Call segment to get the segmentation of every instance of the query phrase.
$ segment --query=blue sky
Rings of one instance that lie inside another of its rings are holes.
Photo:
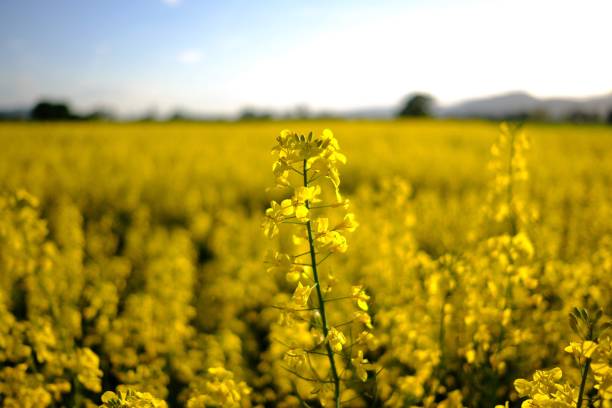
[[[612,92],[612,55],[609,51],[612,30],[608,22],[612,9],[610,0],[565,1],[561,0],[375,1],[301,1],[101,0],[3,0],[0,4],[0,108],[28,106],[41,97],[65,99],[79,109],[106,106],[124,115],[154,108],[163,114],[178,108],[196,112],[233,113],[245,106],[283,109],[305,104],[313,109],[339,109],[395,105],[406,94],[415,91],[431,92],[443,105],[471,97],[523,89],[538,96],[583,96]]]

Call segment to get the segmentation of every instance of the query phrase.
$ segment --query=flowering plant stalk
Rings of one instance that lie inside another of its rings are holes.
[[[364,356],[366,342],[371,335],[367,330],[363,330],[357,339],[347,344],[346,329],[352,334],[352,329],[356,324],[362,329],[372,327],[368,309],[369,297],[361,286],[352,286],[350,295],[330,297],[336,283],[335,277],[329,272],[325,280],[320,270],[320,265],[333,254],[347,252],[345,233],[354,231],[357,225],[353,214],[348,212],[349,202],[341,196],[339,189],[340,179],[337,164],[346,162],[345,156],[340,152],[338,143],[330,130],[325,129],[320,137],[305,136],[286,130],[282,131],[273,150],[279,156],[273,167],[277,187],[293,189],[293,196],[278,203],[273,200],[262,225],[265,233],[270,239],[278,235],[280,225],[285,224],[292,228],[294,246],[306,249],[295,255],[278,252],[271,253],[269,271],[285,273],[287,281],[297,285],[290,301],[281,307],[280,324],[291,327],[299,323],[306,324],[311,334],[308,342],[289,344],[290,350],[285,354],[288,370],[301,379],[321,386],[314,390],[322,404],[332,401],[337,408],[341,405],[341,384],[348,381],[346,368],[341,371],[340,363],[349,362],[360,381],[367,381],[367,371],[371,366]],[[331,323],[328,303],[342,300],[355,300],[353,319],[336,325]],[[328,376],[321,376],[310,358],[317,355],[326,357],[328,364]],[[318,216],[320,210],[343,212],[343,218],[333,225],[328,217]],[[331,186],[333,200],[324,202],[325,185]],[[308,257],[308,262],[301,262],[301,257]]]
[[[574,308],[569,315],[569,321],[572,331],[579,337],[581,341],[572,342],[563,350],[573,356],[580,366],[580,378],[578,385],[569,380],[562,381],[563,373],[559,366],[549,370],[537,370],[534,374],[531,381],[526,379],[518,379],[514,381],[514,386],[520,397],[529,397],[522,402],[521,408],[554,408],[582,408],[586,395],[588,395],[588,407],[609,407],[612,400],[612,340],[610,336],[610,328],[612,328],[612,320],[602,319],[603,313],[601,309],[597,308],[592,312],[582,308]],[[587,393],[586,385],[589,374],[592,374],[592,389]]]

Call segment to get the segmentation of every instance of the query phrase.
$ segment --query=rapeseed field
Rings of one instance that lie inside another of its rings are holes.
[[[612,407],[612,128],[601,125],[527,124],[417,119],[393,121],[275,121],[223,123],[0,123],[0,405],[8,407],[446,407]]]

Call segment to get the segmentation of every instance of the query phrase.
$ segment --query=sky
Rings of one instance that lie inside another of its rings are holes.
[[[345,110],[354,108],[395,106],[411,92],[428,92],[443,106],[469,98],[521,90],[539,97],[597,95],[612,92],[612,27],[609,22],[612,11],[611,0],[511,0],[345,1],[127,0],[1,0],[0,5],[0,109],[30,106],[41,97],[67,101],[79,111],[103,107],[123,116],[153,110],[162,114],[178,110],[201,113],[232,114],[247,106],[280,110],[304,105],[313,110]]]

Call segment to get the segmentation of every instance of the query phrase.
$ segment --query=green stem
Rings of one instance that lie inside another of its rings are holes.
[[[317,268],[317,263],[311,224],[310,219],[306,223],[312,269],[318,301],[319,310],[321,317],[323,334],[325,339],[327,340],[329,331],[325,307],[325,301],[321,289]],[[340,408],[340,378],[339,378],[334,358],[334,354],[329,341],[326,341],[326,350],[330,365],[332,380],[334,384],[334,391],[335,407]],[[303,173],[304,187],[308,187],[308,180],[307,175],[308,169],[307,164],[307,160],[303,160]],[[308,201],[306,201],[305,206],[310,209],[310,205]]]
[[[581,408],[586,381],[588,374],[589,369],[590,367],[591,359],[587,357],[585,364],[582,374],[581,382],[578,397],[576,408]]]

